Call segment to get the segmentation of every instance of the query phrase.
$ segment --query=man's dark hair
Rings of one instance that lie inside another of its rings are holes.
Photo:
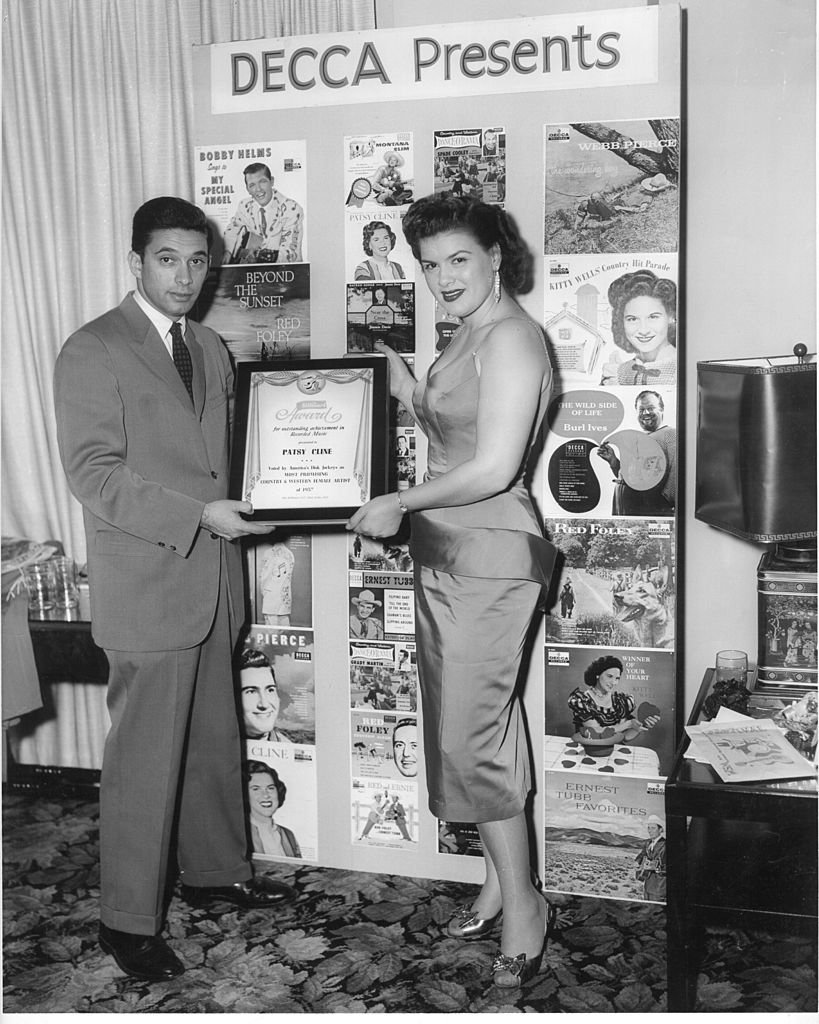
[[[660,409],[664,412],[664,404],[662,396],[657,391],[651,390],[643,390],[635,397],[635,409],[636,409],[641,399],[647,395],[652,395],[657,399]]]
[[[211,245],[211,230],[204,212],[193,204],[181,198],[164,196],[149,200],[138,209],[133,216],[131,249],[140,256],[144,258],[145,249],[154,231],[169,229],[193,230],[202,233],[206,238],[208,252]]]
[[[255,174],[261,172],[263,172],[268,179],[272,181],[272,174],[268,165],[260,162],[254,162],[244,168],[243,175],[245,178],[250,174]]]
[[[269,668],[275,679],[275,674],[272,663],[265,653],[255,648],[247,647],[243,649],[239,658],[239,670],[249,668],[261,668],[265,667]]]

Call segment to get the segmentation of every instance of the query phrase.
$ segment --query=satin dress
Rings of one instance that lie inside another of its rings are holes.
[[[507,491],[469,505],[412,512],[410,549],[414,562],[417,650],[429,808],[440,820],[473,823],[511,818],[523,810],[531,786],[530,753],[517,683],[541,588],[547,587],[557,551],[544,537],[524,483],[525,465]],[[414,412],[429,438],[427,479],[432,479],[471,459],[475,451],[479,382],[476,352],[469,352],[440,369],[434,363],[427,376],[418,382],[413,397]],[[536,439],[548,398],[548,382],[544,387],[531,439]]]

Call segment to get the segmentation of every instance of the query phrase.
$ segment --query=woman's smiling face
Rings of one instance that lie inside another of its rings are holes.
[[[377,258],[386,259],[392,250],[392,243],[388,231],[382,228],[378,228],[372,234],[369,243],[372,255]]]
[[[421,240],[419,244],[420,263],[428,286],[433,295],[447,313],[464,319],[484,305],[493,301],[494,272],[499,263],[499,256],[496,246],[487,251],[478,242],[470,232],[460,229],[443,233]]]
[[[615,689],[619,682],[621,676],[621,672],[617,667],[612,667],[600,673],[596,685],[598,689],[604,693],[609,693]]]
[[[279,805],[277,788],[272,777],[266,773],[255,773],[250,776],[247,787],[250,810],[260,817],[272,818]]]
[[[661,299],[651,296],[639,296],[627,301],[623,313],[623,327],[626,338],[635,352],[642,357],[652,359],[669,344],[668,333],[671,318]]]

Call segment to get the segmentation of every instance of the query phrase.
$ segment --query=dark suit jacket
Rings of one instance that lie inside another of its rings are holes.
[[[224,549],[234,622],[241,625],[245,616],[240,545],[217,540],[199,526],[204,504],[228,496],[229,402],[233,381],[228,352],[213,330],[188,321],[186,338],[193,362],[193,405],[157,330],[129,294],[119,306],[81,328],[67,340],[57,360],[54,383],[59,450],[72,492],[83,505],[91,596],[93,637],[103,649],[133,651],[179,650],[195,646],[205,638],[214,616],[219,591],[220,549]]]

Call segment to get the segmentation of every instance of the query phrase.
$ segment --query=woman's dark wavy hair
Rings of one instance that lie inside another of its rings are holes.
[[[272,779],[277,791],[279,808],[283,805],[287,790],[286,784],[279,777],[277,771],[265,762],[254,760],[249,760],[244,763],[243,770],[243,775],[245,783],[249,782],[251,776],[255,774],[266,774]]]
[[[402,223],[403,231],[415,258],[420,260],[420,242],[444,232],[467,230],[486,251],[497,243],[501,254],[500,277],[505,288],[512,294],[519,294],[530,290],[533,284],[532,269],[532,255],[509,214],[499,206],[485,203],[472,197],[454,195],[449,191],[422,197],[410,205]]]
[[[617,346],[627,352],[636,351],[625,335],[624,322],[624,313],[626,304],[635,297],[648,296],[659,299],[670,318],[675,318],[677,303],[677,290],[675,282],[669,279],[659,278],[650,270],[644,269],[623,275],[612,282],[608,290],[608,300],[612,308],[612,324],[613,340]],[[676,348],[676,323],[669,323],[667,336],[670,344]]]
[[[391,242],[391,249],[394,249],[397,239],[395,234],[389,225],[381,221],[371,221],[364,225],[363,230],[363,249],[368,256],[372,256],[371,239],[376,230],[382,229],[386,230]]]
[[[612,668],[618,668],[622,674],[623,668],[622,661],[616,657],[611,655],[607,655],[599,658],[594,661],[588,666],[584,672],[584,681],[587,686],[592,687],[594,686],[600,674]]]

